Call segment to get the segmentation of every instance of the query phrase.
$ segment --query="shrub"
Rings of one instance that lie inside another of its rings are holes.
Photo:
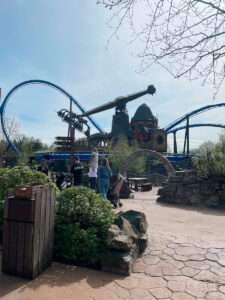
[[[201,156],[199,158],[195,158],[194,157],[193,162],[196,166],[198,170],[200,175],[206,176],[214,174],[224,174],[225,172],[225,134],[221,135],[219,141],[215,144],[211,142],[206,142],[202,144],[199,148],[194,150],[193,153]]]
[[[61,192],[57,198],[57,204],[55,226],[55,259],[68,263],[82,265],[89,265],[98,262],[104,250],[106,237],[108,229],[114,221],[115,217],[111,203],[107,200],[102,198],[92,190],[82,186],[77,187],[71,187]]]
[[[15,168],[8,168],[0,169],[0,242],[2,238],[2,233],[3,211],[3,199],[4,201],[6,195],[6,191],[11,188],[14,188],[14,186],[20,184],[33,182],[40,183],[50,183],[52,186],[56,186],[55,185],[52,180],[43,173],[27,168],[22,169],[18,167],[13,167]]]

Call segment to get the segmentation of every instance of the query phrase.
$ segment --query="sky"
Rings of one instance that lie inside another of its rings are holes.
[[[139,63],[138,59],[132,56],[128,28],[122,28],[117,39],[113,39],[107,48],[107,41],[113,31],[106,25],[111,13],[102,6],[96,4],[96,0],[31,0],[0,0],[0,86],[2,90],[1,102],[14,86],[24,81],[34,79],[46,80],[58,85],[74,96],[82,105],[86,109],[90,109],[114,99],[119,96],[124,96],[147,88],[149,84],[154,84],[157,91],[154,96],[147,95],[126,105],[131,118],[140,104],[145,103],[151,108],[154,115],[158,117],[160,127],[162,128],[181,116],[195,109],[205,105],[224,102],[225,86],[221,88],[215,101],[213,101],[213,88],[209,86],[202,87],[200,80],[190,82],[186,79],[175,79],[158,65],[153,66],[146,73],[141,75],[137,72]],[[15,117],[19,121],[21,133],[40,139],[49,144],[53,143],[55,136],[67,135],[67,125],[57,116],[56,112],[64,108],[69,109],[69,102],[67,98],[50,87],[38,85],[30,85],[20,89],[13,95],[8,103],[5,114],[7,118]],[[222,129],[204,127],[190,130],[191,148],[198,147],[201,143],[209,140],[216,142]],[[224,108],[219,108],[200,115],[190,120],[191,124],[203,122],[224,123]],[[92,116],[108,133],[111,129],[112,116],[115,110],[110,110]],[[180,131],[177,135],[179,150],[182,150],[184,131]],[[169,146],[172,150],[172,136],[168,135]],[[91,132],[95,133],[96,129],[91,125]],[[74,112],[79,113],[77,107],[73,106]]]

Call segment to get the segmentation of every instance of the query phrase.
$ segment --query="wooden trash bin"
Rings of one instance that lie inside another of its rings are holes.
[[[48,184],[27,184],[25,185],[17,186],[13,189],[9,190],[6,198],[4,204],[3,233],[3,244],[2,267],[2,271],[7,274],[26,278],[33,279],[51,265],[53,256],[54,234],[55,203],[56,195],[56,190]]]

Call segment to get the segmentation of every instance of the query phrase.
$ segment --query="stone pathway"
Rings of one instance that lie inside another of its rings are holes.
[[[100,300],[117,299],[126,300],[130,299],[137,300],[141,299],[146,300],[158,299],[185,300],[202,299],[214,300],[225,299],[225,212],[212,211],[205,209],[201,210],[184,207],[161,206],[155,203],[156,195],[156,190],[150,193],[137,194],[134,200],[124,200],[123,210],[132,209],[138,209],[145,212],[149,223],[148,233],[149,237],[149,245],[142,257],[137,260],[132,275],[128,277],[72,266],[55,263],[35,280],[30,281],[0,274],[0,300],[59,300],[85,299]]]
[[[150,245],[143,257],[139,259],[135,266],[135,270],[134,278],[139,279],[138,290],[141,295],[147,299],[168,299],[181,300],[204,299],[214,300],[219,299],[225,299],[225,249],[218,247],[214,248],[212,247],[208,248],[201,244],[183,243],[178,242],[175,237],[168,237],[157,234],[153,234],[150,239]],[[150,294],[149,298],[146,292]]]

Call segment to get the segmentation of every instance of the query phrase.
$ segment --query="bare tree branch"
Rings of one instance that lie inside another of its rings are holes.
[[[167,70],[176,78],[185,76],[191,79],[201,78],[203,84],[212,84],[215,89],[215,95],[223,82],[225,75],[225,49],[224,45],[225,35],[225,0],[213,0],[211,1],[199,0],[100,0],[96,3],[105,5],[105,7],[112,10],[112,15],[110,21],[110,25],[114,30],[112,36],[118,35],[118,30],[127,22],[132,34],[131,42],[135,49],[140,49],[133,54],[140,59],[140,72],[145,72],[154,63],[161,65]],[[140,21],[140,14],[142,16]]]
[[[20,135],[20,128],[17,120],[15,119],[17,118],[9,118],[5,120],[5,126],[7,133],[10,137],[11,139],[15,139],[19,137]],[[0,131],[0,156],[5,155],[6,152],[8,147],[8,143],[6,139],[2,130],[1,128]]]
[[[225,10],[222,9],[218,6],[214,5],[213,3],[201,0],[194,0],[194,1],[203,3],[204,4],[208,5],[217,10],[224,14],[225,14]]]

